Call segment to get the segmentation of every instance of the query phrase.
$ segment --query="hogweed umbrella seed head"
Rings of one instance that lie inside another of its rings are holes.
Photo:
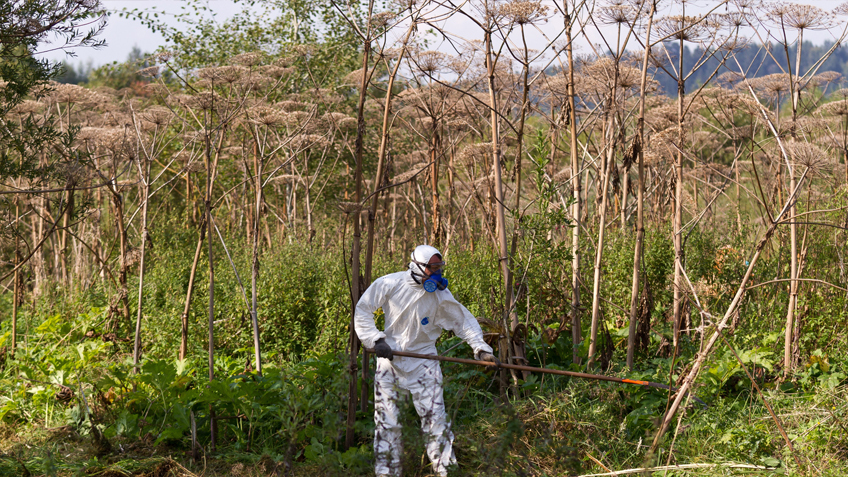
[[[447,124],[452,130],[457,131],[464,131],[469,129],[470,127],[469,123],[464,119],[452,119],[447,122]]]
[[[222,106],[228,102],[226,99],[216,92],[212,91],[202,91],[192,96],[189,96],[188,105],[189,106],[197,107],[204,110],[212,110]]]
[[[199,78],[209,80],[216,78],[216,71],[217,67],[208,67],[204,68],[201,68],[195,71],[193,74]]]
[[[158,65],[154,65],[141,69],[136,72],[139,76],[151,78],[157,76],[160,72],[160,68]]]
[[[288,75],[289,75],[295,71],[295,69],[290,67],[284,67],[273,65],[267,65],[260,67],[260,72],[267,77],[276,80]]]
[[[341,130],[349,130],[355,128],[357,123],[356,119],[339,112],[329,112],[324,114],[321,118],[329,127],[335,128]]]
[[[296,149],[318,148],[326,146],[329,142],[326,137],[319,134],[299,134],[291,138],[291,142],[289,144]]]
[[[285,68],[292,66],[297,58],[291,55],[283,55],[273,61],[272,65],[275,66]]]
[[[140,119],[144,122],[149,123],[158,127],[162,127],[168,125],[174,116],[170,109],[162,106],[151,106],[139,114]]]
[[[545,84],[547,88],[552,94],[559,95],[564,95],[568,93],[568,78],[560,73],[556,75],[546,79]]]
[[[452,57],[447,64],[447,68],[452,72],[458,75],[462,75],[472,66],[472,62],[470,60],[459,57]]]
[[[166,97],[170,92],[167,86],[163,84],[156,82],[152,82],[154,83],[149,83],[144,86],[144,91],[148,94],[155,96],[159,96]]]
[[[749,80],[753,88],[762,92],[771,99],[776,99],[790,91],[790,75],[783,73],[777,73],[760,77]]]
[[[308,113],[301,111],[297,111],[295,112],[287,113],[283,115],[284,120],[283,121],[285,125],[291,128],[297,128],[304,124],[308,120],[310,116]]]
[[[276,105],[278,108],[285,112],[304,111],[311,106],[306,103],[297,101],[285,100],[277,103]]]
[[[838,99],[836,98],[844,99],[848,99],[848,88],[841,88],[831,93],[830,98],[833,99]]]
[[[173,57],[174,53],[170,51],[161,51],[153,54],[150,58],[153,62],[154,61],[161,63],[166,63],[170,61]]]
[[[314,44],[299,44],[292,46],[291,51],[298,56],[305,58],[309,58],[314,55],[317,49]]]
[[[770,5],[765,17],[770,21],[781,26],[787,26],[799,30],[825,30],[834,26],[834,20],[833,15],[813,5],[775,3]]]
[[[472,161],[484,159],[492,154],[492,143],[488,142],[486,143],[482,143],[468,144],[460,151],[459,156],[462,159],[468,161]]]
[[[425,51],[419,53],[412,58],[412,60],[416,67],[422,72],[431,76],[440,71],[444,67],[446,62],[445,60],[447,55],[437,51]]]
[[[731,88],[744,79],[744,75],[740,73],[733,71],[730,71],[723,73],[716,78],[717,83],[722,86]]]
[[[391,3],[399,7],[401,11],[412,10],[418,4],[418,0],[392,0]]]
[[[247,110],[246,113],[248,120],[254,124],[270,127],[274,127],[284,123],[284,118],[282,113],[278,109],[264,105],[256,106]]]
[[[835,71],[826,71],[815,75],[810,82],[816,86],[820,86],[825,85],[836,82],[841,81],[842,75]]]
[[[738,11],[736,12],[730,12],[716,15],[716,19],[722,23],[722,24],[732,28],[738,28],[750,25],[750,14],[743,11]]]
[[[532,0],[528,1],[514,0],[499,6],[499,15],[504,18],[519,25],[523,25],[546,21],[548,16],[548,7],[543,5],[541,0]]]
[[[828,103],[823,104],[818,110],[822,115],[829,116],[835,116],[848,117],[848,99],[839,99],[841,100],[832,101]]]
[[[262,60],[265,54],[261,52],[245,52],[247,53],[242,53],[230,58],[230,62],[236,65],[239,65],[247,67],[258,65]]]
[[[401,49],[399,48],[383,48],[374,51],[377,58],[381,60],[393,60],[397,58]]]
[[[228,84],[233,84],[238,82],[248,75],[249,73],[246,67],[241,65],[231,65],[218,68],[217,72],[218,78]]]
[[[747,12],[751,12],[762,7],[762,0],[730,0],[730,4],[734,6],[737,11]]]
[[[371,25],[376,28],[381,30],[386,28],[397,18],[397,14],[391,11],[385,11],[372,15],[371,20]]]
[[[421,162],[413,165],[406,171],[394,177],[393,183],[400,183],[405,182],[416,176],[420,178],[424,176],[429,168],[429,164],[425,162]]]
[[[616,24],[616,25],[631,24],[635,19],[637,11],[630,5],[617,2],[611,5],[601,7],[598,13],[598,16],[601,22],[605,24]]]
[[[43,103],[37,101],[31,100],[24,100],[24,101],[14,106],[11,111],[12,112],[21,116],[28,115],[35,113],[41,110],[43,106]]]
[[[358,69],[353,71],[346,75],[344,78],[345,83],[351,85],[361,85],[363,79],[364,71],[362,67]]]
[[[799,141],[788,141],[783,145],[793,164],[805,167],[810,168],[811,172],[816,172],[818,173],[826,171],[830,166],[832,162],[831,158],[819,147],[811,143]]]
[[[90,90],[73,84],[57,84],[50,95],[50,99],[59,103],[77,103],[88,102],[92,94]]]
[[[747,38],[734,35],[729,36],[725,36],[721,37],[716,40],[717,48],[718,50],[726,52],[730,52],[747,48],[749,46],[749,42]]]
[[[667,37],[672,39],[693,42],[697,42],[706,39],[709,35],[706,20],[700,17],[684,16],[677,15],[673,16],[661,17],[656,23],[657,34],[661,37]]]
[[[209,67],[200,69],[195,72],[195,75],[200,78],[208,82],[203,84],[219,83],[234,84],[240,80],[248,74],[248,71],[246,67],[238,65],[229,65],[231,66],[213,67]]]
[[[100,132],[101,128],[93,127],[82,127],[76,137],[76,139],[85,143],[92,143],[98,139]]]

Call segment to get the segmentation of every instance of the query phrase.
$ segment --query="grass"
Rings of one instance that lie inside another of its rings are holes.
[[[634,412],[630,388],[594,382],[560,380],[519,399],[503,402],[496,395],[479,391],[463,398],[454,421],[455,449],[460,464],[454,475],[505,475],[572,476],[664,465],[715,464],[715,467],[681,468],[651,475],[801,475],[773,420],[755,394],[743,393],[716,398],[707,409],[690,405],[679,425],[671,431],[655,457],[649,451],[653,428],[628,426],[628,416]],[[111,441],[113,452],[103,455],[90,435],[84,435],[69,425],[49,429],[36,422],[0,425],[0,475],[95,476],[181,476],[226,476],[263,477],[275,475],[369,475],[369,465],[354,469],[332,464],[331,459],[309,463],[299,456],[290,469],[267,453],[243,453],[231,441],[220,442],[216,455],[205,455],[193,463],[184,443],[155,445],[150,433],[138,439],[115,437]],[[848,385],[832,389],[818,388],[811,392],[786,392],[774,388],[765,394],[791,440],[805,475],[848,476],[848,403],[844,398]],[[404,412],[404,475],[427,476],[429,467],[423,455],[423,437],[410,404]],[[456,406],[459,396],[447,394],[449,408]],[[366,451],[370,446],[370,436],[359,436]],[[749,467],[733,468],[733,464],[743,464]]]

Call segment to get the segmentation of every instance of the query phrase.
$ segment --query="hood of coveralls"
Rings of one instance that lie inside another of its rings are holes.
[[[418,283],[419,282],[423,281],[424,275],[424,270],[423,272],[424,265],[418,265],[421,264],[427,264],[434,254],[443,257],[439,250],[432,246],[428,245],[418,245],[411,254],[411,261],[408,266],[409,270]]]

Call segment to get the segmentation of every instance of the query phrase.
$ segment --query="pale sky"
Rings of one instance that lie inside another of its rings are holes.
[[[125,60],[134,46],[139,47],[142,52],[152,52],[166,43],[161,35],[152,32],[138,22],[120,17],[116,13],[124,9],[144,9],[157,10],[166,17],[170,14],[177,13],[184,4],[181,0],[102,0],[105,7],[112,13],[109,17],[107,27],[100,37],[106,41],[107,46],[98,50],[90,48],[78,48],[74,50],[77,58],[68,58],[64,51],[46,51],[43,56],[55,61],[65,61],[75,66],[90,63],[95,67],[115,61],[120,62]],[[242,7],[237,0],[205,0],[221,22],[240,11]],[[477,39],[479,33],[470,21],[456,17],[440,24],[444,29],[455,34],[466,33]],[[805,31],[805,38],[816,43],[834,40],[834,32]],[[545,24],[540,26],[539,30],[550,36],[556,35],[561,27],[561,18],[557,15]],[[688,3],[687,14],[696,14],[700,11],[705,11],[718,2],[701,1]],[[587,30],[587,36],[575,40],[583,44],[578,49],[584,53],[590,53],[589,42],[596,43],[600,38],[597,34]],[[818,0],[799,2],[813,4],[829,12],[845,0]],[[546,43],[541,34],[528,32],[528,39],[531,48],[537,43],[540,48]],[[445,51],[451,51],[450,47],[436,40],[432,46]],[[661,8],[660,15],[674,14],[679,12]],[[43,44],[40,51],[49,50],[57,45]],[[718,12],[722,14],[726,8],[720,7]],[[397,33],[399,37],[403,28],[399,27]],[[672,2],[662,2],[671,6]]]
[[[154,33],[137,21],[119,17],[117,13],[125,9],[154,9],[169,14],[178,13],[183,3],[179,0],[101,0],[105,8],[111,12],[106,28],[99,38],[106,40],[107,46],[97,50],[90,48],[78,48],[74,50],[76,58],[68,58],[64,51],[50,51],[43,54],[47,58],[56,61],[65,61],[73,65],[90,63],[95,67],[115,61],[121,62],[125,60],[134,46],[138,46],[143,52],[150,53],[166,43],[164,39],[159,33]],[[242,7],[232,0],[206,0],[208,5],[219,15],[221,21],[241,11]],[[40,49],[44,51],[56,46],[45,43]]]

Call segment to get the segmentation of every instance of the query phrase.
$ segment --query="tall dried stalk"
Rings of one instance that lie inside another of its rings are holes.
[[[572,256],[571,269],[571,312],[572,344],[572,362],[576,364],[580,362],[579,350],[578,346],[582,341],[582,328],[580,316],[580,248],[581,210],[582,202],[579,153],[578,148],[578,137],[576,116],[575,61],[574,63],[572,28],[574,16],[578,14],[576,9],[569,12],[567,2],[563,2],[564,14],[564,31],[566,38],[566,52],[568,64],[567,77],[567,100],[569,127],[569,147],[573,204],[571,210],[571,218],[573,222],[571,252]]]
[[[133,354],[133,363],[135,372],[137,373],[141,352],[141,326],[143,311],[143,296],[146,253],[148,240],[148,208],[150,192],[150,165],[153,158],[139,155],[139,178],[141,186],[142,212],[141,237],[140,241],[139,282],[138,297]],[[150,148],[155,148],[155,136],[154,141]],[[141,136],[137,139],[141,142]],[[136,128],[138,132],[138,126]]]
[[[651,4],[646,32],[645,47],[641,72],[639,114],[637,120],[637,130],[633,148],[637,156],[638,168],[637,203],[636,234],[634,250],[634,263],[633,267],[628,334],[626,361],[628,369],[633,370],[634,362],[640,293],[641,265],[644,236],[644,196],[645,186],[644,153],[643,149],[644,139],[646,90],[648,65],[651,54],[651,36],[654,16],[656,12],[657,0],[653,0]]]
[[[360,259],[361,251],[361,215],[358,209],[353,216],[353,234],[351,256],[351,309],[349,347],[349,388],[345,444],[344,448],[347,449],[354,445],[354,426],[356,415],[357,393],[357,357],[360,343],[355,331],[354,323],[355,309],[361,294],[361,263]],[[354,201],[358,204],[362,202],[363,184],[363,161],[365,126],[365,103],[369,81],[369,67],[372,44],[372,34],[371,20],[374,8],[374,0],[369,0],[366,31],[364,35],[360,34],[360,38],[363,42],[362,65],[362,70],[357,108],[357,127],[354,156],[355,161],[354,184]]]
[[[620,124],[618,103],[619,95],[620,64],[624,49],[635,26],[635,22],[631,22],[630,26],[625,32],[625,38],[621,38],[623,24],[628,22],[627,14],[632,12],[628,9],[624,10],[614,9],[605,20],[617,25],[617,36],[615,46],[615,51],[609,51],[612,55],[612,74],[610,78],[609,68],[602,67],[609,81],[605,107],[604,146],[605,150],[601,153],[604,157],[597,197],[597,204],[599,216],[598,233],[595,254],[593,281],[592,316],[590,326],[590,336],[587,365],[590,369],[594,365],[597,351],[597,336],[600,323],[600,289],[602,278],[601,273],[609,204],[609,189],[612,172],[615,168],[615,154],[617,143],[623,135],[624,125]]]
[[[505,211],[501,157],[500,129],[496,88],[495,83],[496,65],[499,57],[494,52],[492,40],[492,28],[488,27],[484,31],[485,54],[490,115],[490,125],[492,144],[491,162],[492,172],[494,176],[495,210],[498,252],[498,258],[505,290],[509,285],[511,279],[510,260],[506,232]],[[507,295],[503,322],[506,333],[505,339],[501,340],[501,347],[502,358],[511,363],[510,346],[508,315],[511,299]],[[513,374],[513,381],[517,384],[517,377]]]
[[[201,255],[203,242],[206,234],[206,221],[204,216],[200,223],[200,228],[196,248],[189,275],[189,278],[183,312],[180,317],[181,329],[181,338],[179,352],[179,360],[185,360],[187,356],[188,340],[188,320],[190,311],[190,307],[194,290],[194,284],[198,265]]]
[[[254,351],[254,364],[257,374],[262,375],[261,345],[260,341],[257,305],[258,296],[259,262],[259,226],[261,218],[263,198],[263,161],[260,155],[258,134],[254,134],[253,148],[254,170],[254,198],[255,196],[253,215],[252,246],[251,275],[251,323],[253,331]]]

